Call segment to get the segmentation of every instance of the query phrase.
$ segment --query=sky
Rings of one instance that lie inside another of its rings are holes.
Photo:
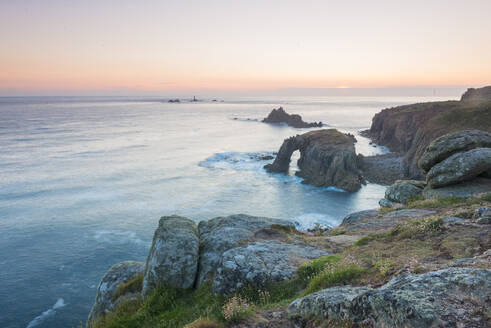
[[[291,90],[321,90],[415,88],[454,90],[491,84],[491,0],[416,0],[304,1],[208,0],[204,1],[168,0],[0,0],[0,95],[34,95],[125,94],[132,95],[159,94],[214,93],[235,91],[245,93],[287,92]]]

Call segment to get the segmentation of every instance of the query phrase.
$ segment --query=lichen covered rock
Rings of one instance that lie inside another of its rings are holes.
[[[442,326],[463,327],[482,327],[486,325],[486,319],[482,312],[475,309],[489,309],[490,301],[489,296],[491,292],[491,270],[466,268],[449,268],[441,270],[418,275],[414,274],[403,274],[392,278],[387,284],[377,289],[349,287],[338,287],[325,289],[294,301],[289,308],[291,312],[305,316],[314,316],[322,318],[343,319],[349,319],[356,323],[368,322],[375,327],[438,327]]]
[[[133,279],[144,272],[144,263],[132,261],[124,261],[116,264],[110,268],[100,281],[97,291],[95,302],[89,314],[88,321],[90,322],[96,319],[100,316],[112,311],[117,303],[117,299],[114,300],[115,292],[120,285]],[[139,295],[131,295],[130,297],[126,297],[126,299],[135,298]]]
[[[213,278],[216,269],[220,262],[224,252],[246,241],[251,241],[255,239],[255,233],[260,230],[266,228],[276,225],[294,229],[294,225],[291,221],[261,217],[257,217],[241,214],[224,217],[219,217],[206,221],[201,221],[198,226],[199,230],[200,242],[199,270],[197,284],[199,286],[206,280]]]
[[[489,207],[480,207],[475,210],[473,217],[476,223],[483,224],[491,224],[491,208]]]
[[[166,285],[181,288],[192,288],[196,279],[198,266],[199,244],[198,230],[195,222],[187,218],[176,216],[167,216],[160,219],[158,228],[155,232],[150,251],[146,262],[142,293],[145,296],[149,295],[153,289],[159,285]]]
[[[274,241],[270,242],[257,242],[251,243],[245,246],[237,247],[226,251],[223,255],[212,286],[214,292],[227,295],[245,286],[250,286],[256,288],[260,288],[269,283],[275,283],[293,278],[297,268],[308,260],[323,256],[329,255],[329,253],[321,249],[303,244],[292,244]]]
[[[385,194],[386,199],[392,202],[406,204],[410,201],[409,200],[421,194],[426,184],[424,181],[410,180],[398,180],[392,185],[387,188]]]
[[[347,230],[351,230],[353,226],[362,221],[372,219],[376,217],[380,214],[379,211],[375,210],[366,210],[362,211],[356,212],[350,214],[345,217],[340,225],[342,227],[346,229]]]
[[[441,162],[456,153],[463,152],[477,148],[491,148],[491,133],[479,130],[465,130],[444,135],[432,141],[418,161],[418,165],[424,172],[428,172],[433,166]]]
[[[491,148],[477,148],[467,151],[454,154],[431,168],[427,175],[427,183],[432,188],[437,188],[446,186],[473,179],[491,168]]]

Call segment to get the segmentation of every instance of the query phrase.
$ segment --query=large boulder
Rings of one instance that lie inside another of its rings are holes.
[[[446,186],[473,179],[474,178],[490,169],[491,169],[491,148],[477,148],[471,150],[454,154],[443,161],[433,166],[427,174],[427,179],[428,185],[432,188],[437,188]]]
[[[126,261],[125,262],[117,263],[108,270],[101,280],[98,287],[95,302],[90,312],[88,319],[89,323],[97,319],[98,317],[114,310],[119,303],[119,299],[123,298],[126,300],[131,299],[135,299],[140,296],[140,292],[131,293],[131,295],[120,295],[119,297],[115,297],[115,293],[118,287],[123,283],[125,283],[135,278],[139,275],[143,274],[144,270],[144,262]]]
[[[300,150],[300,158],[297,163],[300,171],[296,173],[300,177],[304,178],[303,183],[321,187],[326,186],[333,186],[350,191],[355,191],[359,189],[364,181],[361,174],[359,159],[356,155],[353,138],[334,129],[324,129],[310,132],[286,139],[283,143],[273,163],[265,166],[266,171],[274,173],[287,173],[292,153],[296,150]]]
[[[271,242],[255,242],[244,246],[231,249],[224,253],[212,285],[213,291],[225,295],[227,295],[245,286],[249,286],[260,289],[270,283],[274,283],[279,282],[293,278],[298,267],[302,264],[312,259],[323,256],[329,255],[330,253],[312,246],[301,244],[292,244],[273,241]]]
[[[450,268],[418,275],[414,274],[404,274],[394,277],[385,285],[377,289],[349,287],[338,287],[325,289],[296,300],[290,305],[289,310],[295,314],[310,317],[337,319],[348,319],[358,323],[370,324],[374,327],[419,327],[485,327],[487,318],[484,312],[490,306],[491,282],[491,270],[467,268]]]
[[[392,185],[387,188],[385,192],[385,198],[390,201],[398,203],[407,204],[409,200],[421,194],[426,184],[424,181],[412,180],[398,180]]]
[[[297,128],[303,128],[322,127],[322,122],[307,123],[303,121],[301,116],[297,114],[288,114],[281,106],[277,109],[273,109],[268,116],[262,120],[262,122],[269,123],[285,123],[290,126]]]
[[[198,287],[204,282],[213,278],[216,270],[221,261],[223,253],[247,241],[254,241],[257,237],[256,233],[263,229],[275,226],[287,227],[289,229],[294,229],[294,225],[291,221],[261,217],[257,217],[241,214],[224,217],[219,217],[206,221],[200,221],[198,228],[199,228],[200,242],[199,271],[197,281]]]
[[[199,243],[198,230],[195,222],[187,218],[176,216],[167,216],[160,219],[158,228],[155,232],[145,267],[145,271],[142,292],[143,296],[148,296],[154,288],[160,285],[166,285],[179,288],[189,288],[193,287],[196,279],[198,267]]]
[[[491,148],[491,133],[479,130],[466,130],[444,135],[432,141],[418,161],[418,165],[424,172],[428,172],[435,165],[441,162],[456,153],[463,152],[477,148]]]

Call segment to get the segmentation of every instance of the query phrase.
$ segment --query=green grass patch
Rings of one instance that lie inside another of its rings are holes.
[[[297,270],[297,275],[301,282],[306,285],[309,282],[317,275],[323,271],[326,265],[335,264],[341,260],[342,256],[340,255],[330,255],[314,259],[313,261],[302,264]]]
[[[336,285],[344,284],[352,281],[360,277],[367,272],[367,269],[360,266],[356,264],[346,264],[339,262],[341,263],[326,266],[324,270],[313,278],[307,287],[304,296],[320,290]]]
[[[112,298],[112,302],[113,301],[117,300],[120,296],[130,293],[134,293],[141,292],[143,284],[143,274],[140,274],[128,281],[120,284],[116,289]]]
[[[152,293],[143,303],[140,301],[130,301],[124,302],[114,311],[100,318],[95,322],[88,325],[88,327],[97,328],[180,328],[200,318],[210,318],[218,322],[223,322],[222,307],[225,298],[211,294],[211,284],[207,283],[197,290],[187,290],[161,286],[155,289]]]

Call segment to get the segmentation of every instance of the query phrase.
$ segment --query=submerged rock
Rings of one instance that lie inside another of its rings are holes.
[[[426,184],[424,181],[412,180],[398,180],[392,185],[387,188],[385,194],[386,199],[392,202],[406,204],[410,201],[409,200],[421,194]]]
[[[165,284],[173,287],[184,288],[193,288],[196,278],[198,266],[199,244],[198,231],[195,222],[187,218],[176,216],[167,216],[160,219],[158,228],[155,232],[149,254],[146,262],[142,294],[147,297],[156,286]]]
[[[199,230],[200,242],[199,270],[197,284],[199,286],[205,281],[213,278],[216,268],[220,264],[223,253],[232,248],[236,247],[240,244],[246,241],[251,241],[256,238],[255,233],[263,229],[276,225],[284,227],[288,229],[294,229],[294,225],[291,221],[261,217],[257,217],[241,214],[224,217],[220,217],[212,219],[208,221],[201,221],[198,226]]]
[[[350,287],[337,287],[325,289],[294,301],[289,308],[291,312],[307,317],[313,317],[336,319],[348,319],[357,323],[368,322],[374,327],[438,327],[442,326],[463,327],[482,327],[486,325],[486,318],[482,311],[475,310],[489,308],[491,270],[466,268],[449,268],[420,275],[412,274],[404,274],[394,277],[386,284],[378,289]]]
[[[478,148],[467,151],[454,154],[443,161],[433,166],[427,174],[427,182],[431,188],[437,188],[446,186],[473,179],[491,168],[491,148]]]
[[[309,260],[319,257],[329,255],[330,253],[312,246],[301,244],[291,244],[272,241],[270,242],[257,242],[251,243],[245,246],[233,248],[224,253],[212,285],[213,291],[225,295],[227,295],[243,287],[248,286],[256,288],[261,288],[270,283],[275,283],[293,278],[298,267]]]
[[[142,262],[128,261],[124,261],[116,264],[110,268],[101,280],[97,289],[97,295],[95,301],[88,318],[88,323],[96,319],[100,316],[112,311],[118,303],[118,299],[114,299],[115,292],[120,285],[133,279],[144,272],[144,265]],[[135,299],[139,296],[139,292],[134,295],[120,295],[125,296],[125,300],[131,299]]]
[[[285,123],[290,126],[297,128],[303,128],[322,127],[322,122],[307,123],[303,121],[300,115],[294,114],[288,114],[281,106],[277,109],[273,109],[268,116],[269,117],[264,118],[262,122],[267,123]]]
[[[477,148],[491,148],[491,133],[479,130],[466,130],[444,135],[432,141],[418,161],[418,165],[424,172],[428,172],[435,165],[441,162],[456,153],[463,152]]]
[[[359,160],[356,154],[353,140],[348,136],[334,129],[313,131],[285,139],[273,163],[265,166],[266,171],[274,173],[288,173],[291,156],[295,150],[300,150],[300,157],[298,164],[300,171],[295,174],[305,179],[303,183],[310,184],[316,186],[334,186],[349,191],[355,191],[361,188],[362,183],[364,183],[359,166]]]

